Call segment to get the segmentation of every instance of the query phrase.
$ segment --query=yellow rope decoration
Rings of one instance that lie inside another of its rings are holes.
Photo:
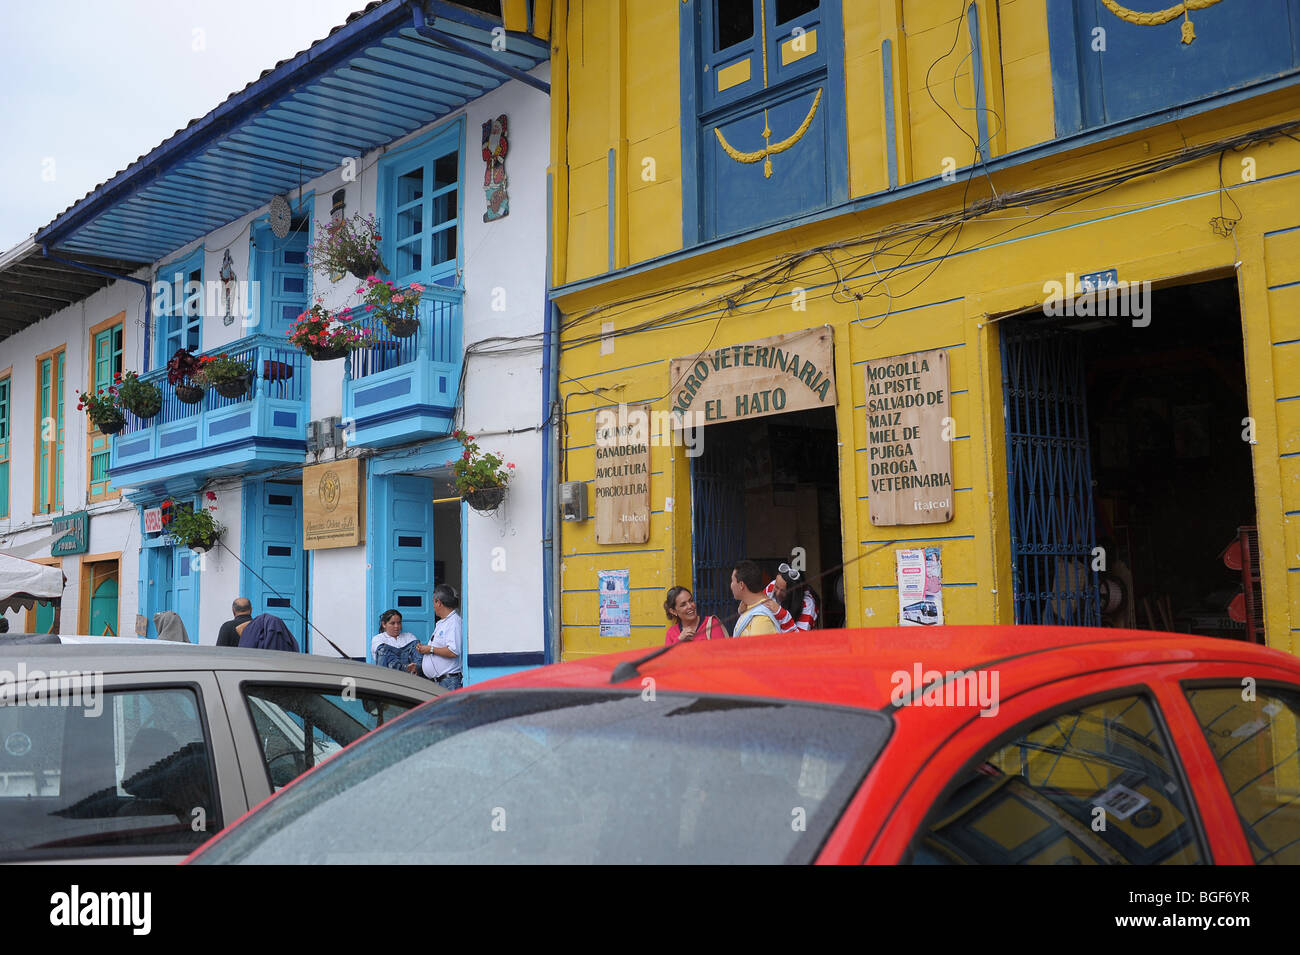
[[[1206,9],[1220,2],[1220,0],[1189,0],[1161,10],[1148,12],[1135,11],[1120,5],[1114,0],[1101,0],[1107,9],[1120,19],[1138,26],[1156,26],[1169,23],[1181,15],[1184,19],[1182,26],[1182,43],[1191,44],[1196,36],[1194,27],[1188,15],[1188,11]]]
[[[770,178],[772,174],[771,156],[788,150],[804,136],[811,124],[818,109],[823,90],[819,87],[810,110],[801,124],[793,134],[785,139],[774,144],[769,143],[771,132],[768,122],[767,111],[764,111],[765,125],[763,136],[766,145],[758,151],[743,152],[736,149],[726,140],[720,128],[715,127],[715,134],[720,145],[731,158],[739,162],[749,164],[764,160],[764,178]]]

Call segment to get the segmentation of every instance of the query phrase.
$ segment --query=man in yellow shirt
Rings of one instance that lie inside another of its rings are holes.
[[[766,598],[762,574],[757,564],[749,560],[742,560],[733,569],[731,587],[733,595],[740,603],[740,614],[733,633],[734,637],[780,633],[780,628],[773,614],[764,604]]]

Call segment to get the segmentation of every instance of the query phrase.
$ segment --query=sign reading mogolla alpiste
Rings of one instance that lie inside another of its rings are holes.
[[[672,411],[675,427],[691,427],[836,405],[832,336],[830,328],[815,328],[736,345],[713,348],[699,354],[671,361]]]
[[[875,525],[892,525],[947,522],[953,517],[952,441],[955,424],[951,410],[947,352],[932,350],[870,361],[865,366],[869,506],[870,520]]]

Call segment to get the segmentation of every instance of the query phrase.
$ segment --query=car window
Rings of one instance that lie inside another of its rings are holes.
[[[452,694],[381,731],[298,783],[195,859],[200,862],[300,863],[417,862],[656,863],[811,861],[884,743],[893,722],[881,713],[792,703],[659,692],[651,698],[624,692],[545,690]]]
[[[1171,758],[1171,748],[1156,719],[1153,707],[1144,697],[1130,696],[1082,706],[1046,719],[1007,744],[990,751],[954,780],[955,786],[914,841],[910,861],[914,864],[1113,864],[1198,863],[1203,861],[1190,815],[1187,796]]]
[[[1261,686],[1244,686],[1239,682],[1231,686],[1186,688],[1186,695],[1204,731],[1231,794],[1256,863],[1300,864],[1300,757],[1297,752],[1300,693]]]
[[[393,719],[417,704],[360,690],[339,691],[287,685],[251,684],[242,687],[260,743],[262,756],[272,787],[277,790],[369,731]]]
[[[0,858],[29,858],[33,855],[92,854],[97,848],[137,849],[146,854],[187,853],[223,825],[216,800],[208,742],[194,689],[176,688],[98,692],[89,680],[83,686],[64,679],[62,691],[47,683],[54,695],[7,697],[0,713]]]

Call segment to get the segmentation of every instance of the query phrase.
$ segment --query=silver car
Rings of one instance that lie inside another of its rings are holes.
[[[142,642],[64,643],[57,645],[0,645],[0,862],[177,861],[247,810],[356,739],[444,690],[430,680],[374,665],[294,653]]]

